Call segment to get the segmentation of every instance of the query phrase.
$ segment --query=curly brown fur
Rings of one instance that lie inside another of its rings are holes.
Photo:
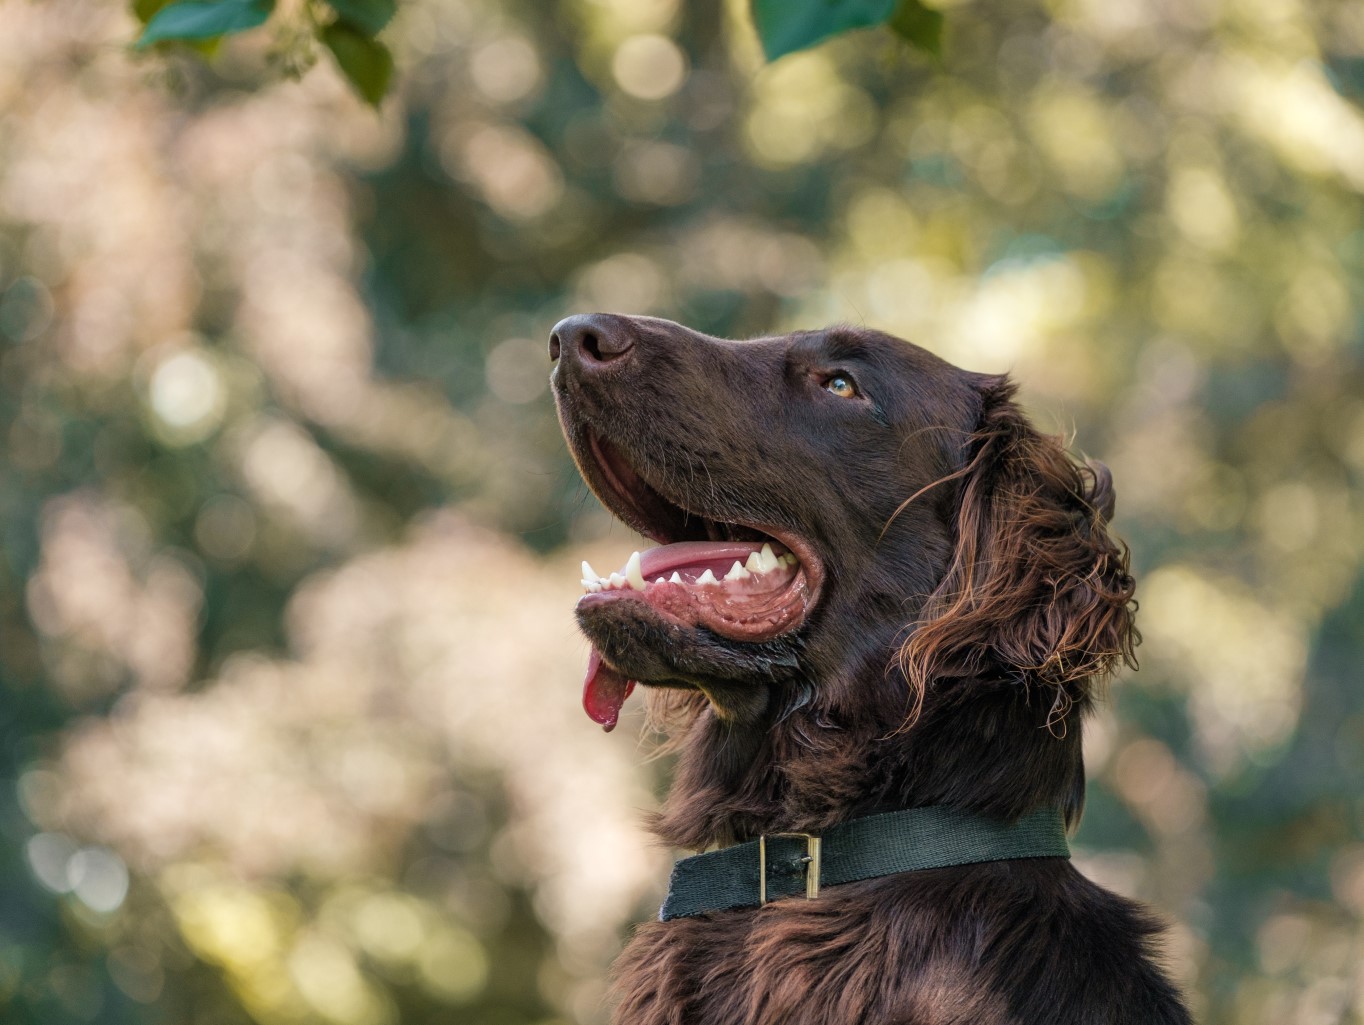
[[[883,1025],[1036,1025],[1063,1021],[1123,1025],[1181,1022],[1171,990],[1152,962],[1158,924],[1134,905],[1091,884],[1066,863],[1018,861],[945,869],[846,884],[835,901],[790,901],[754,912],[738,912],[641,926],[616,966],[617,1021],[686,1025],[703,1022],[766,1025]],[[1112,938],[1092,948],[1096,930],[1112,931]]]
[[[651,691],[651,720],[666,730],[677,760],[673,785],[653,828],[666,843],[693,850],[776,832],[821,832],[843,821],[883,811],[942,804],[1005,820],[1056,806],[1075,824],[1083,807],[1082,721],[1100,680],[1117,664],[1133,662],[1133,586],[1125,549],[1108,534],[1114,495],[1107,469],[1078,461],[1028,423],[1006,378],[965,372],[908,343],[869,330],[846,327],[740,342],[710,338],[658,319],[592,315],[563,321],[552,338],[556,403],[570,447],[592,489],[625,521],[661,542],[771,535],[799,552],[811,603],[792,628],[752,643],[667,618],[642,600],[583,601],[578,622],[608,665]],[[1187,1014],[1156,961],[1157,924],[1143,909],[1088,882],[1065,859],[1031,859],[910,873],[828,888],[814,901],[793,900],[641,926],[619,959],[614,986],[617,1025],[865,1025],[1187,1023]],[[856,388],[828,388],[831,375],[845,376]]]
[[[1017,386],[1001,376],[982,387],[984,410],[969,463],[962,469],[956,547],[949,570],[926,604],[922,618],[899,652],[899,664],[912,689],[916,713],[932,680],[949,676],[978,676],[1004,666],[1026,671],[1030,681],[1053,688],[1050,727],[1061,726],[1074,703],[1120,661],[1135,669],[1134,589],[1126,547],[1110,538],[1105,528],[1115,509],[1111,475],[1101,462],[1075,463],[1056,439],[1038,434],[1013,401]]]

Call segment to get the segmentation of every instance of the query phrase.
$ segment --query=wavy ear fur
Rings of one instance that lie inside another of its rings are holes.
[[[1017,387],[1005,376],[982,378],[983,413],[961,481],[954,556],[942,581],[930,597],[923,616],[900,651],[900,661],[914,691],[916,713],[932,680],[948,677],[1011,679],[1055,688],[1049,725],[1056,728],[1092,678],[1108,675],[1121,661],[1135,668],[1134,586],[1127,548],[1106,533],[1115,498],[1109,469],[1097,461],[1075,462],[1057,439],[1039,434],[1012,400]]]

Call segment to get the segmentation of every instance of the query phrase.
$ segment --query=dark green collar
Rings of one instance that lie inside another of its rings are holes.
[[[755,840],[678,861],[673,868],[668,895],[660,911],[660,921],[717,911],[759,906],[773,900],[798,895],[817,896],[821,887],[911,871],[1010,859],[1070,856],[1062,813],[1057,809],[1040,809],[1009,824],[950,808],[934,806],[873,815],[832,827],[819,837],[805,834],[771,834]]]

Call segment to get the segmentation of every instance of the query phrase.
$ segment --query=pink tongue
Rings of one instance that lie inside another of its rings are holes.
[[[602,725],[606,732],[613,730],[617,723],[620,710],[626,700],[635,687],[635,683],[602,661],[600,653],[594,647],[590,655],[583,691],[583,707],[592,720]]]

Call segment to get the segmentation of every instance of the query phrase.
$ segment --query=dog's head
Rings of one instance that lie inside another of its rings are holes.
[[[550,338],[554,392],[565,435],[585,481],[614,514],[658,545],[604,579],[586,571],[577,620],[595,648],[584,698],[591,715],[610,727],[633,682],[702,694],[720,721],[756,724],[806,704],[846,719],[917,707],[932,679],[1026,676],[1055,685],[1067,706],[1081,683],[1131,652],[1131,588],[1124,555],[1104,531],[1113,498],[1106,469],[1073,463],[1054,440],[1037,434],[1016,407],[1008,380],[960,370],[916,346],[874,331],[845,327],[739,342],[711,338],[662,319],[596,314],[561,321]],[[903,675],[886,673],[898,652]]]

